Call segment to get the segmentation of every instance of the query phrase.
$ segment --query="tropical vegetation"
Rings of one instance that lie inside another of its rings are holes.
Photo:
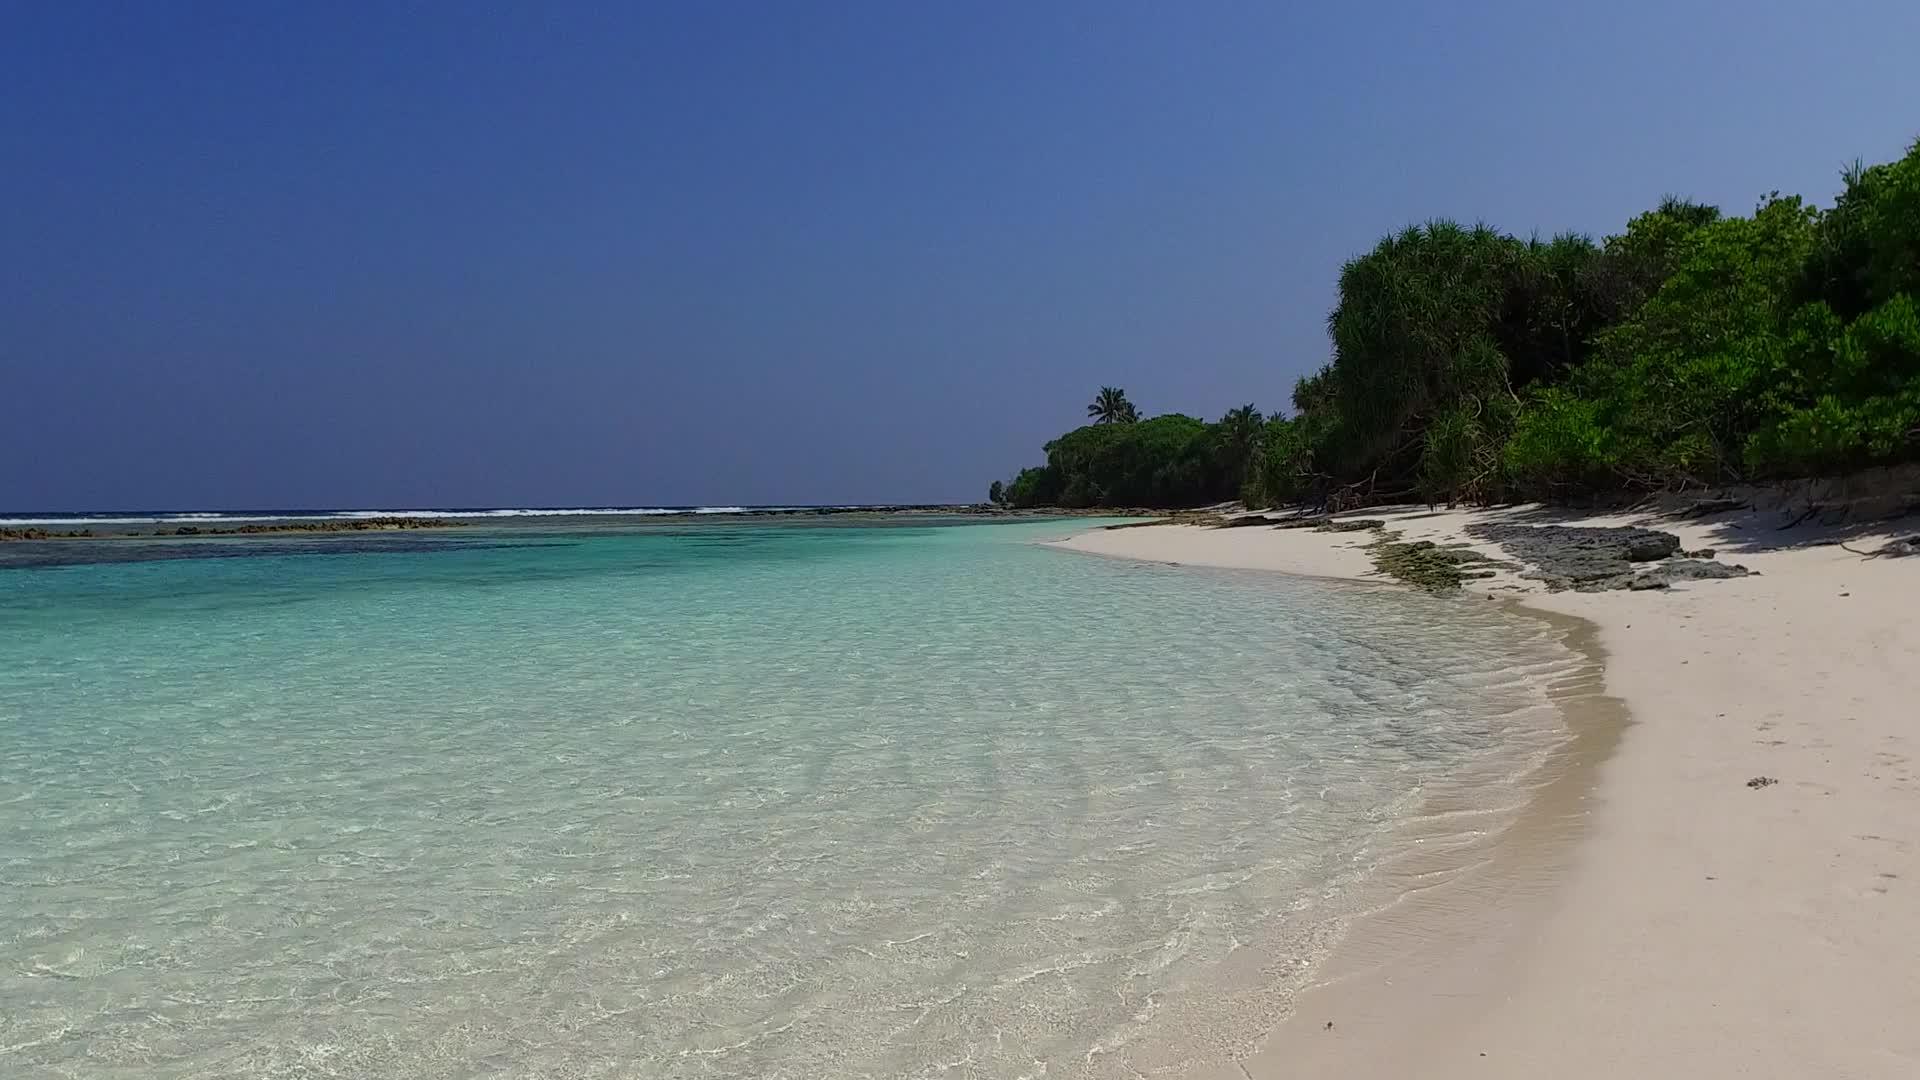
[[[1795,196],[1769,195],[1746,217],[1671,197],[1600,242],[1571,232],[1543,240],[1442,220],[1403,229],[1341,267],[1337,303],[1327,319],[1332,359],[1294,385],[1291,416],[1240,405],[1212,423],[1177,413],[1142,419],[1121,388],[1104,386],[1086,410],[1091,423],[1045,444],[1046,463],[1020,472],[999,491],[1006,505],[1183,507],[1240,498],[1260,506],[1299,502],[1342,506],[1410,499],[1452,503],[1531,498],[1570,500],[1710,484],[1816,475],[1920,459],[1920,141],[1899,161],[1847,170],[1836,205],[1822,210]]]
[[[1087,408],[1087,415],[1095,425],[1136,423],[1139,417],[1134,405],[1127,400],[1124,389],[1103,386]]]

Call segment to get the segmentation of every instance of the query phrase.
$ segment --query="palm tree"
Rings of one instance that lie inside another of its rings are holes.
[[[1220,420],[1220,430],[1232,456],[1243,462],[1251,457],[1260,437],[1262,425],[1265,419],[1253,403],[1229,410]]]
[[[1251,402],[1243,406],[1229,410],[1218,423],[1220,453],[1230,482],[1237,491],[1243,484],[1258,452],[1264,418]]]
[[[1087,406],[1087,415],[1097,424],[1135,423],[1138,419],[1138,414],[1133,404],[1126,399],[1124,390],[1114,387],[1102,387],[1093,402]]]

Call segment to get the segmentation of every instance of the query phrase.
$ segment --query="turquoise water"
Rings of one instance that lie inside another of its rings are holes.
[[[9,1077],[992,1077],[1156,1074],[1247,1052],[1336,938],[1373,868],[1437,841],[1435,792],[1509,811],[1525,793],[1520,777],[1562,733],[1541,686],[1574,660],[1543,627],[1495,609],[1334,583],[1103,560],[1039,546],[1070,526],[1026,523],[945,527],[692,526],[158,545],[149,554],[232,556],[0,569],[0,1074]],[[1463,841],[1492,819],[1460,814]],[[125,552],[140,541],[62,548]]]

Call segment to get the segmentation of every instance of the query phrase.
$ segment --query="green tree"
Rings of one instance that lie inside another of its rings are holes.
[[[1341,506],[1421,494],[1432,501],[1490,501],[1516,494],[1554,498],[1738,479],[1793,476],[1920,458],[1920,141],[1899,161],[1847,169],[1843,194],[1825,214],[1792,197],[1769,196],[1747,217],[1726,217],[1713,207],[1670,196],[1600,243],[1575,233],[1521,241],[1487,227],[1435,221],[1391,234],[1340,269],[1337,304],[1327,319],[1332,361],[1294,384],[1293,417],[1263,419],[1251,405],[1229,411],[1216,425],[1174,415],[1142,422],[1119,389],[1106,386],[1087,412],[1093,423],[1048,443],[1046,466],[1022,472],[1005,493],[1012,504],[1191,506],[1238,494],[1251,504],[1306,503]]]
[[[995,480],[990,485],[988,496],[989,502],[994,505],[1003,505],[1007,502],[1005,488],[1001,481]]]
[[[1272,507],[1307,500],[1322,489],[1313,467],[1313,443],[1316,425],[1323,423],[1321,417],[1304,415],[1293,419],[1271,416],[1264,425],[1257,454],[1242,490],[1242,497],[1249,506]]]
[[[1096,424],[1130,424],[1138,421],[1138,414],[1133,404],[1127,400],[1124,390],[1114,387],[1102,387],[1094,399],[1087,407],[1087,415]]]
[[[1833,210],[1822,216],[1796,299],[1803,300],[1786,320],[1786,363],[1775,375],[1766,400],[1774,415],[1745,445],[1747,467],[1762,475],[1795,475],[1920,458],[1920,141],[1916,141],[1902,159],[1868,168],[1857,165],[1844,172],[1845,187]]]
[[[1234,496],[1225,471],[1220,467],[1215,426],[1181,414],[1169,414],[1129,424],[1092,424],[1069,432],[1046,445],[1047,470],[1057,487],[1059,505],[1071,507],[1112,506],[1185,507],[1220,501]]]
[[[1843,173],[1845,186],[1833,209],[1821,218],[1819,234],[1796,299],[1825,301],[1842,320],[1851,320],[1900,295],[1920,295],[1920,140],[1916,140],[1902,159],[1868,168],[1857,163]]]
[[[1649,298],[1678,267],[1686,241],[1700,229],[1718,222],[1723,216],[1719,208],[1668,195],[1655,209],[1631,218],[1624,233],[1607,238],[1603,248],[1608,285],[1616,293],[1622,311],[1630,311]]]
[[[1316,454],[1325,470],[1366,497],[1411,493],[1419,482],[1426,427],[1439,415],[1483,413],[1490,398],[1513,396],[1510,367],[1498,339],[1511,280],[1527,249],[1524,244],[1483,225],[1467,228],[1449,221],[1437,221],[1386,237],[1370,253],[1347,263],[1340,275],[1339,302],[1328,321],[1336,356],[1328,372],[1338,421],[1326,427]]]
[[[1619,317],[1630,293],[1604,249],[1582,234],[1564,233],[1548,241],[1530,240],[1517,250],[1505,269],[1500,309],[1491,333],[1510,366],[1509,382],[1516,391],[1538,382],[1560,379],[1587,360],[1591,350],[1591,338],[1598,330]]]
[[[1228,411],[1217,424],[1221,465],[1226,475],[1226,482],[1231,490],[1238,492],[1243,488],[1259,451],[1265,418],[1252,402]]]
[[[1536,393],[1522,413],[1504,459],[1523,492],[1544,498],[1573,493],[1569,488],[1604,487],[1648,488],[1740,478],[1748,436],[1765,421],[1774,389],[1788,365],[1788,340],[1782,329],[1782,307],[1813,249],[1818,213],[1795,197],[1771,196],[1749,218],[1720,218],[1675,238],[1667,256],[1675,268],[1647,300],[1625,319],[1596,336],[1594,359],[1572,375],[1565,386]]]
[[[1872,464],[1920,457],[1920,305],[1911,294],[1899,293],[1844,326],[1824,301],[1810,304],[1796,315],[1789,370],[1783,386],[1773,394],[1778,414],[1746,443],[1746,464],[1761,474],[1792,475],[1852,469]]]
[[[1060,489],[1058,474],[1048,467],[1031,467],[1020,470],[1006,490],[1007,505],[1017,508],[1027,508],[1053,505],[1058,501]]]

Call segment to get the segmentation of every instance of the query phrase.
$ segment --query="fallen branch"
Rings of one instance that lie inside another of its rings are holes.
[[[1822,507],[1818,504],[1812,504],[1801,515],[1785,525],[1779,526],[1775,531],[1784,531],[1799,525],[1821,511]]]

